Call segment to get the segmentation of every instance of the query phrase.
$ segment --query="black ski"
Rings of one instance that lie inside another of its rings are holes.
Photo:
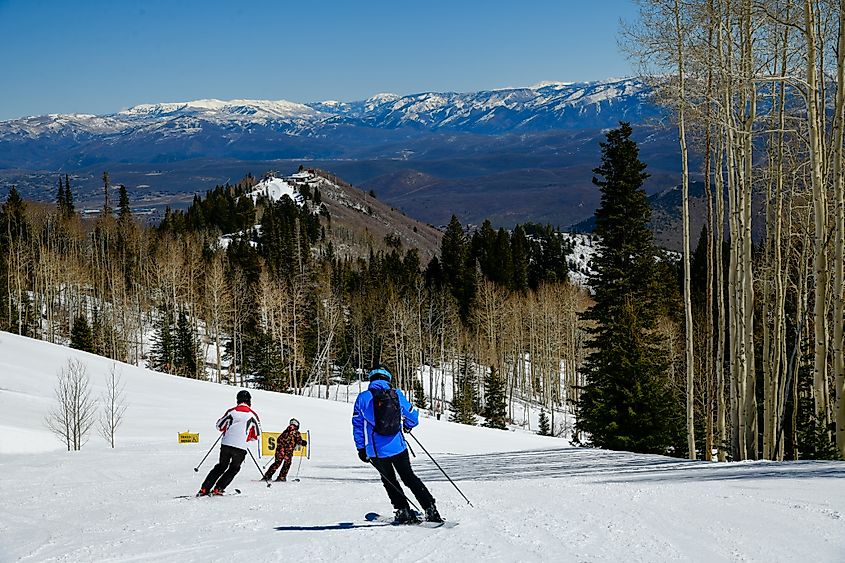
[[[225,493],[221,495],[211,495],[213,494],[205,495],[181,495],[173,497],[175,499],[182,499],[199,498],[210,497],[231,496],[235,496],[241,494],[241,489],[235,489]]]
[[[418,515],[422,521],[415,524],[395,524],[393,516],[383,516],[375,512],[371,512],[365,515],[365,519],[370,522],[386,523],[395,526],[401,526],[418,527],[434,529],[441,528],[453,528],[459,524],[453,521],[435,522],[430,522],[422,520],[422,516]]]

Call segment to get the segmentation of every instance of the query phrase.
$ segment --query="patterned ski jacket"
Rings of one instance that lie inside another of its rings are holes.
[[[289,425],[278,438],[275,451],[275,457],[278,459],[283,459],[291,457],[296,446],[305,444],[305,440],[303,440],[299,431],[295,426]]]
[[[407,446],[401,431],[391,436],[378,434],[374,432],[375,419],[371,389],[390,389],[390,384],[385,380],[376,380],[369,383],[368,390],[359,394],[354,405],[352,418],[353,436],[356,448],[366,448],[367,456],[373,458],[384,458],[394,456],[406,450]],[[396,389],[402,413],[404,428],[414,428],[419,423],[419,411],[411,405],[401,390]]]
[[[259,417],[246,403],[242,403],[230,409],[217,421],[217,428],[223,433],[222,444],[240,449],[247,450],[249,442],[258,440],[261,434]]]

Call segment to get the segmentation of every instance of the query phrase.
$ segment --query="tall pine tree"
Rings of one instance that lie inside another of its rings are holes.
[[[621,122],[620,127],[607,133],[607,140],[601,144],[602,161],[592,182],[602,190],[601,205],[595,214],[598,252],[593,261],[595,272],[591,282],[595,295],[595,304],[583,316],[596,324],[589,331],[591,353],[585,363],[586,384],[578,407],[578,429],[589,434],[595,446],[638,452],[665,453],[684,429],[680,406],[668,381],[666,359],[654,330],[661,306],[654,245],[649,225],[651,213],[642,185],[648,174],[644,172],[646,165],[639,160],[637,144],[631,139],[632,130],[629,124]]]
[[[475,426],[476,422],[475,410],[476,404],[476,377],[475,372],[470,360],[467,356],[462,356],[459,361],[459,372],[456,378],[453,378],[453,398],[452,402],[453,412],[451,421]]]
[[[507,429],[507,408],[506,385],[504,379],[498,372],[494,366],[491,366],[490,371],[486,374],[484,382],[485,392],[485,406],[484,417],[486,421],[484,425],[491,428],[503,429]]]
[[[177,321],[174,356],[175,372],[180,375],[187,377],[194,378],[198,377],[200,364],[199,359],[199,346],[195,331],[189,319],[187,314],[184,310],[180,310]]]
[[[94,341],[93,332],[89,323],[85,315],[80,314],[75,318],[71,332],[71,338],[70,345],[72,348],[92,353],[94,353]]]
[[[175,351],[176,347],[173,314],[171,310],[166,307],[162,307],[159,312],[157,323],[156,331],[154,335],[150,355],[149,368],[157,371],[169,373],[174,373],[174,365]]]

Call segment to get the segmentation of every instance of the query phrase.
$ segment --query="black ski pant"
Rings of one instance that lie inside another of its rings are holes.
[[[219,462],[211,469],[202,485],[202,488],[210,491],[214,488],[224,490],[231,482],[238,473],[247,453],[246,450],[222,444],[220,452]]]
[[[396,510],[409,508],[408,500],[404,495],[396,476],[397,473],[405,485],[409,488],[424,510],[435,505],[435,501],[427,488],[413,470],[411,466],[408,450],[407,449],[399,454],[384,458],[371,458],[371,462],[382,473],[382,482],[393,506]]]

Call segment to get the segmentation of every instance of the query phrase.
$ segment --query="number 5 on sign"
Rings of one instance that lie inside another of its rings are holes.
[[[278,439],[281,434],[280,432],[271,432],[263,431],[261,435],[261,456],[274,456]]]

